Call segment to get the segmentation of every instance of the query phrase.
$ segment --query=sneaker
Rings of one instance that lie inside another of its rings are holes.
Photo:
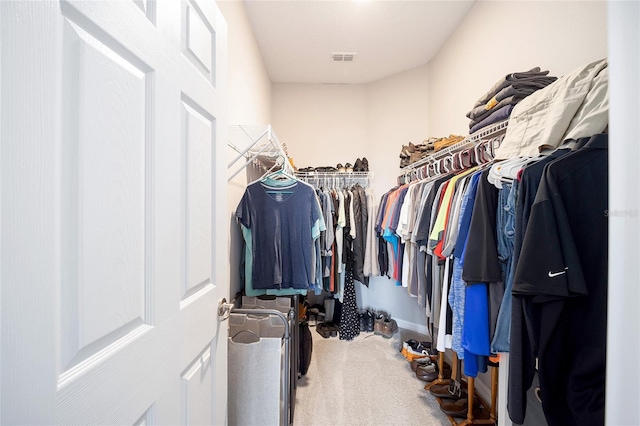
[[[398,327],[396,321],[392,319],[388,318],[384,320],[383,327],[381,334],[382,336],[386,338],[390,338],[398,331]]]
[[[338,325],[331,322],[327,323],[326,322],[326,326],[329,331],[330,337],[337,337],[339,329],[339,327]]]
[[[331,332],[329,328],[326,324],[322,323],[316,326],[316,331],[324,338],[328,338],[331,336]]]
[[[374,330],[374,315],[372,312],[368,311],[366,313],[366,332],[373,332]]]
[[[410,362],[410,366],[413,372],[414,370],[414,373],[419,366],[424,366],[434,364],[430,357],[426,356],[422,358],[417,358]]]
[[[417,355],[428,356],[430,355],[429,349],[430,351],[430,342],[415,342],[417,343],[411,345],[407,348],[407,352],[413,355]]]
[[[430,364],[428,365],[422,365],[418,366],[415,372],[417,379],[427,382],[431,382],[438,378],[438,373],[434,364]]]
[[[374,330],[374,334],[379,335],[383,333],[384,323],[384,322],[386,318],[383,314],[377,314],[375,318]]]
[[[367,321],[366,312],[364,313],[359,313],[359,319],[360,331],[363,331],[363,333],[366,329],[366,323]]]
[[[409,339],[409,340],[403,342],[402,347],[400,350],[401,353],[406,352],[406,351],[408,347],[418,343],[417,341],[413,339]]]

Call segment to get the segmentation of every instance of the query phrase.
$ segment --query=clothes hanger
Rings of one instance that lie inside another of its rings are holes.
[[[275,164],[268,170],[263,177],[259,180],[268,194],[293,194],[293,191],[286,191],[292,188],[298,183],[299,179],[287,172],[286,162],[283,156],[279,156],[276,160]],[[269,172],[274,168],[279,166],[281,168],[273,172]]]

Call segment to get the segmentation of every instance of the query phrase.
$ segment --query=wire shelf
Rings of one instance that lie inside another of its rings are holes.
[[[470,147],[487,138],[496,136],[505,131],[509,120],[505,120],[473,134],[467,137],[463,140],[453,145],[438,151],[411,164],[401,169],[397,176],[406,175],[426,164],[439,160],[462,149]]]

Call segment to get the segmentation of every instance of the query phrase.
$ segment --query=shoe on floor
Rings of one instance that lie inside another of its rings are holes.
[[[330,335],[330,337],[337,337],[339,329],[339,327],[338,325],[331,322],[330,323],[326,323],[326,327],[328,328]]]
[[[427,356],[426,356],[422,358],[417,358],[411,361],[410,364],[411,369],[415,372],[419,365],[428,365],[433,364],[433,361]]]
[[[440,405],[441,410],[450,417],[466,418],[468,413],[468,398],[461,398],[454,401],[450,400],[448,401],[443,401]]]
[[[383,337],[387,338],[391,338],[398,330],[397,322],[395,320],[387,318],[384,322],[383,324],[383,328],[381,334]]]
[[[323,323],[316,325],[316,330],[323,338],[327,338],[331,337],[331,331],[328,326],[324,323]]]
[[[374,332],[375,326],[375,322],[374,315],[371,311],[367,311],[366,314],[366,332]]]
[[[413,340],[407,344],[407,352],[414,355],[423,356],[429,356],[430,354],[431,342],[418,342]]]
[[[438,378],[438,373],[434,364],[428,365],[419,365],[415,371],[416,377],[420,380],[427,382],[432,382]]]
[[[466,385],[461,384],[460,391],[460,396],[457,395],[452,392],[452,386],[453,380],[450,380],[450,383],[432,386],[429,390],[433,395],[439,398],[444,399],[455,399],[466,398],[467,394]]]
[[[374,334],[378,335],[382,334],[384,326],[384,322],[386,318],[384,314],[376,314],[375,319],[374,330]]]

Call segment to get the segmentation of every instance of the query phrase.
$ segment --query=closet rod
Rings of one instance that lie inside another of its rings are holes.
[[[373,172],[295,172],[296,176],[303,178],[307,177],[310,178],[338,177],[342,177],[365,178],[373,179]]]
[[[326,187],[328,182],[341,183],[344,185],[348,185],[358,183],[368,188],[373,176],[373,172],[297,172],[295,174],[296,178],[317,186],[323,183]]]
[[[472,145],[487,137],[494,136],[502,132],[507,128],[508,120],[503,121],[495,124],[486,129],[475,133],[467,137],[461,141],[449,147],[445,148],[419,160],[401,169],[401,170],[398,176],[406,175],[412,172],[416,169],[428,163],[442,158],[469,145]]]

